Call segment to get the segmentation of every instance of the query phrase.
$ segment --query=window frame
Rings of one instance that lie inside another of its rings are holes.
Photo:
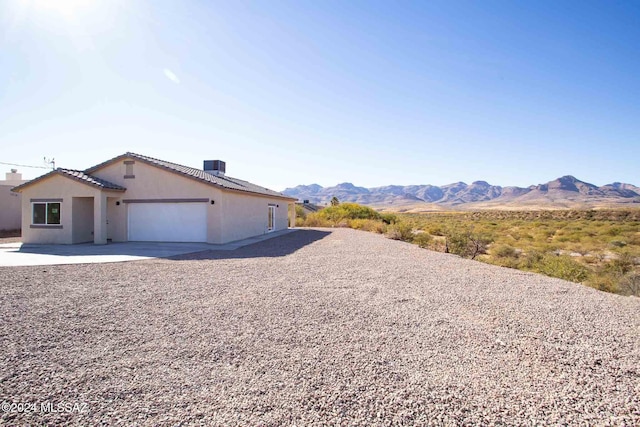
[[[62,223],[61,211],[62,203],[59,201],[39,201],[35,202],[31,202],[32,207],[31,210],[31,225],[44,227],[49,226],[59,227]],[[36,205],[44,205],[44,222],[35,223],[35,209]],[[50,222],[50,209],[50,205],[58,205],[57,222]]]

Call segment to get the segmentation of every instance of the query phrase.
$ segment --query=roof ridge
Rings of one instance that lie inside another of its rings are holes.
[[[243,192],[270,197],[284,198],[294,200],[282,193],[241,179],[223,175],[215,175],[201,169],[140,154],[129,151],[104,162],[86,169],[83,172],[87,174],[92,173],[122,158],[132,158],[156,167],[212,185],[219,187],[226,190]]]

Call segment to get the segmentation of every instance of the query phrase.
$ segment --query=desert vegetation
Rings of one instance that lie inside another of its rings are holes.
[[[603,291],[640,296],[640,209],[535,211],[499,211],[410,214],[384,214],[370,208],[353,203],[341,203],[325,208],[318,212],[299,216],[296,225],[315,227],[347,227],[384,234],[389,238],[410,242],[427,249],[456,254],[460,256],[505,267],[535,272],[587,285]]]

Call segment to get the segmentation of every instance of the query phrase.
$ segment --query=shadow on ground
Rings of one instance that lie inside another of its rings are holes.
[[[286,256],[314,242],[322,239],[331,233],[330,232],[317,230],[303,229],[297,229],[296,232],[288,234],[246,246],[240,248],[232,251],[214,250],[174,256],[167,259],[180,261],[181,260],[235,259],[267,257],[281,257]]]

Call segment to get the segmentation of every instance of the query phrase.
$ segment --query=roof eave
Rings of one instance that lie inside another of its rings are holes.
[[[37,183],[54,175],[58,175],[100,190],[107,191],[123,192],[126,191],[126,188],[117,188],[105,187],[95,183],[89,182],[78,177],[72,176],[57,169],[46,174],[15,187],[10,190],[13,192],[20,193],[23,189],[27,187]]]
[[[248,194],[263,197],[285,200],[293,202],[297,201],[297,199],[293,198],[283,195],[273,195],[262,193],[254,192],[246,190],[241,190],[233,189],[221,186],[217,184],[210,182],[206,182],[199,180],[197,180],[204,183],[212,185],[221,190],[231,192],[242,194]],[[193,177],[196,179],[198,178]]]

